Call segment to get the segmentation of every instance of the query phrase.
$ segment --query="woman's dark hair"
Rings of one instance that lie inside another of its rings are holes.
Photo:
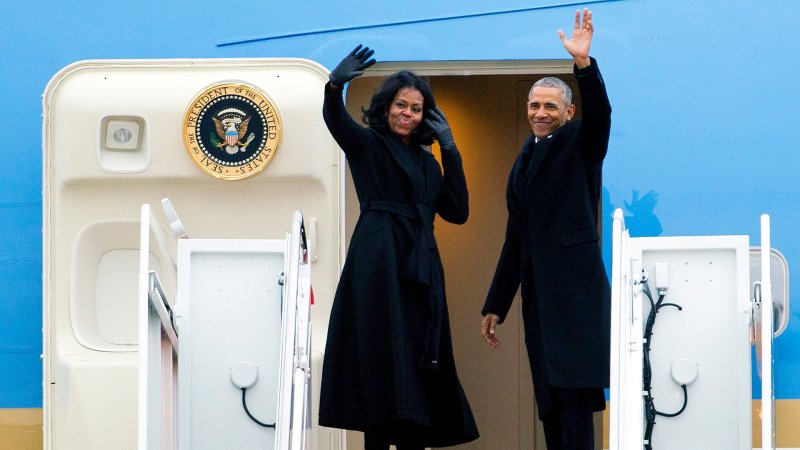
[[[388,129],[387,112],[392,102],[399,91],[404,88],[410,88],[418,90],[423,95],[423,118],[427,116],[427,111],[436,106],[430,86],[426,81],[411,71],[404,70],[393,74],[381,82],[371,100],[369,108],[362,109],[363,115],[362,119],[364,123],[375,129],[382,130]],[[411,143],[429,145],[433,143],[434,134],[428,126],[422,121],[411,135]]]

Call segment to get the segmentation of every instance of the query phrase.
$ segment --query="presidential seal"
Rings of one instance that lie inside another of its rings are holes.
[[[226,83],[212,86],[199,94],[191,101],[183,121],[184,141],[189,155],[200,168],[212,176],[226,180],[238,180],[255,175],[263,170],[271,161],[277,151],[282,135],[282,127],[280,117],[274,104],[268,96],[256,88],[242,83]]]

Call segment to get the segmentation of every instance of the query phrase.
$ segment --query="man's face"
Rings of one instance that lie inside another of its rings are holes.
[[[527,115],[533,132],[536,137],[541,139],[546,137],[565,124],[574,115],[575,109],[575,105],[567,105],[561,95],[561,90],[553,87],[542,87],[538,86],[533,89],[529,98]]]

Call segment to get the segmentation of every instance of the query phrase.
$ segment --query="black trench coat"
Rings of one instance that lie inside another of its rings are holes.
[[[323,367],[319,419],[319,425],[365,431],[377,427],[398,434],[391,439],[414,437],[421,444],[431,447],[448,446],[470,441],[478,437],[476,425],[456,372],[452,349],[441,262],[433,235],[434,213],[451,222],[464,224],[468,215],[468,195],[460,156],[457,150],[442,152],[443,173],[434,156],[417,145],[406,146],[395,134],[361,127],[346,112],[340,91],[326,88],[323,115],[329,130],[347,157],[361,209],[351,241],[332,307]]]
[[[540,415],[545,419],[551,411],[550,386],[565,388],[594,388],[594,410],[605,409],[602,387],[608,386],[610,347],[610,289],[603,263],[596,226],[601,192],[602,163],[607,152],[612,109],[596,62],[593,58],[590,67],[575,70],[582,101],[582,120],[568,123],[537,143],[532,135],[523,147],[510,174],[507,188],[508,222],[505,241],[490,290],[482,314],[495,313],[504,321],[520,284],[526,343]]]

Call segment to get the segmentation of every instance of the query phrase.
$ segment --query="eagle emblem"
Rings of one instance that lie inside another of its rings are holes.
[[[188,155],[199,168],[214,177],[226,180],[239,180],[258,174],[268,166],[277,152],[282,136],[282,122],[278,111],[272,99],[255,86],[239,82],[229,82],[211,85],[195,96],[188,106],[183,120],[183,135]]]
[[[222,148],[230,155],[246,151],[247,147],[255,137],[254,133],[250,133],[246,140],[242,141],[247,133],[248,126],[251,118],[242,111],[235,108],[229,108],[219,112],[216,116],[212,116],[216,131],[221,141],[215,145],[218,148]]]

